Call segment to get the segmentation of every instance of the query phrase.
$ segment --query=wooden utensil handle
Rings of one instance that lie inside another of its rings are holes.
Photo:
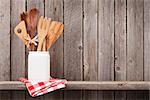
[[[46,48],[46,39],[44,39],[43,44],[42,52],[43,51],[47,51]]]
[[[44,42],[39,42],[38,46],[37,51],[41,51],[42,47],[42,43]]]

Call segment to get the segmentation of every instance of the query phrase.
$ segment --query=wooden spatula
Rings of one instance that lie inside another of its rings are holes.
[[[53,34],[54,34],[54,30],[56,25],[58,22],[54,21],[52,21],[50,25],[50,27],[48,33],[46,37],[46,47],[47,51],[49,46],[50,46],[50,42],[52,41],[50,41]]]
[[[47,35],[46,46],[47,50],[51,47],[61,34],[63,31],[64,25],[62,23],[58,22],[56,22],[55,26],[52,28],[50,28],[48,36]],[[51,26],[50,25],[50,27],[51,27]]]
[[[24,39],[27,37],[28,37],[27,31],[26,30],[26,26],[24,21],[22,21],[15,27],[14,31],[17,36],[21,39],[26,46],[28,45],[28,40]]]
[[[41,16],[38,23],[38,38],[39,42],[38,46],[37,51],[41,51],[43,43],[44,40],[48,32],[48,31],[50,24],[51,19],[43,18],[45,17]]]
[[[60,36],[62,34],[64,27],[64,25],[62,23],[58,31],[55,35],[54,39],[52,41],[51,47],[53,45]]]

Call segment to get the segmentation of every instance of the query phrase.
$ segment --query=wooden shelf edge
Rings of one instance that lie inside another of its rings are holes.
[[[94,81],[90,82],[92,81],[68,81],[66,86],[65,90],[150,90],[150,81],[123,81],[125,82],[121,81],[104,81],[100,82]],[[21,83],[23,82],[15,81],[0,81],[0,90],[26,90],[25,84]]]

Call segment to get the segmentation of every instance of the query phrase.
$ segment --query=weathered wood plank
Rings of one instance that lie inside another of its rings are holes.
[[[3,80],[10,80],[10,0],[3,0],[5,1],[1,1],[0,6],[0,49],[1,47],[0,52],[0,70],[1,70],[0,74],[0,78],[1,82]]]
[[[37,8],[40,12],[40,16],[44,15],[44,1],[42,0],[27,0],[27,10],[29,10],[33,8]]]
[[[97,73],[98,75],[97,66],[97,0],[84,0],[84,8],[83,6],[84,14],[84,18],[83,22],[84,21],[83,25],[84,27],[83,26],[84,31],[83,31],[84,36],[83,41],[84,47],[83,51],[84,55],[83,54],[84,60],[83,59],[84,68],[83,66],[84,70],[84,81],[97,81]],[[97,91],[84,91],[83,96],[83,100],[97,100]]]
[[[132,94],[128,95],[127,93],[127,100],[149,100],[149,98],[148,91],[129,91],[127,92]]]
[[[82,75],[82,41],[82,0],[64,0],[64,22],[65,26],[64,33],[64,77],[68,80],[82,80],[83,76]],[[74,91],[64,92],[64,99],[68,100],[77,99],[79,100],[82,99],[82,92],[80,91],[72,92]]]
[[[126,79],[126,0],[115,0],[115,80],[118,81],[125,81]]]
[[[82,2],[81,0],[73,1],[69,0],[65,0],[64,3],[64,22],[65,26],[64,33],[64,74],[66,79],[73,80],[82,80]]]
[[[145,0],[127,0],[127,80],[134,81],[139,81],[143,80],[143,48],[143,24],[144,20],[143,17],[144,5],[143,1]],[[134,100],[136,100],[140,98],[144,98],[143,95],[143,93],[136,92],[132,92],[130,91],[128,92],[127,93],[127,100],[132,100],[134,97]]]
[[[150,100],[150,90],[149,92],[150,88],[150,86],[148,91],[144,90],[140,92],[143,92],[143,100]]]
[[[63,100],[63,95],[64,91],[60,90],[56,90],[56,91],[51,92],[44,95],[45,98],[46,96],[45,100]]]
[[[150,80],[150,69],[149,64],[150,66],[150,59],[149,61],[150,57],[150,1],[146,0],[144,0],[144,80]]]
[[[135,80],[139,80],[139,81],[143,80],[143,0],[128,0],[127,3],[127,79],[131,81]]]
[[[14,30],[15,26],[19,23],[20,19],[19,20],[20,12],[21,14],[24,10],[25,12],[25,1],[19,0],[13,0],[11,3],[11,10],[12,8],[11,13],[11,80],[16,80],[21,77],[25,77],[25,47],[22,41],[14,34]],[[22,98],[22,100],[25,100],[25,91],[15,91],[13,92],[12,93],[12,100],[16,100],[17,99]]]
[[[51,75],[52,77],[63,78],[63,33],[61,36],[52,47],[51,49],[50,47],[51,63]],[[59,21],[59,22],[63,22],[63,0],[48,0],[46,1],[45,2],[45,16],[52,18],[52,20]]]
[[[146,0],[144,0],[144,80],[146,81],[150,81],[150,66],[149,68],[150,63],[149,58],[150,60],[150,52],[149,54],[150,50],[150,45],[149,47],[150,41],[150,33],[149,35],[150,29],[150,1]],[[143,93],[145,94],[144,97],[145,100],[147,99],[148,100],[150,99],[150,91],[147,91],[149,92]],[[149,85],[149,90],[150,90],[150,86]]]
[[[11,80],[16,80],[21,77],[25,77],[25,47],[22,41],[15,35],[14,30],[15,26],[19,23],[20,19],[19,17],[21,12],[25,11],[25,1],[15,0],[13,0],[11,3],[11,10],[12,8],[11,13]]]
[[[150,85],[150,81],[113,81],[115,82],[109,81],[104,81],[100,82],[94,81],[68,81],[66,85],[66,88],[63,90],[149,90]],[[21,83],[23,82],[15,81],[1,81],[0,84],[0,90],[26,90],[25,85],[26,84]]]
[[[10,0],[2,0],[0,4],[0,49],[1,47],[0,52],[0,72],[1,70],[0,75],[0,81],[5,80],[10,80]],[[0,91],[0,99],[2,100],[6,99],[9,100],[10,98],[10,92],[8,91]],[[7,94],[7,98],[6,96]]]
[[[11,100],[11,92],[9,91],[0,91],[0,100]]]
[[[83,61],[84,65],[84,80],[87,81],[96,81],[97,79],[97,0],[85,0],[84,3],[84,63]]]
[[[79,90],[77,89],[94,90],[143,90],[143,89],[147,90],[149,89],[148,87],[150,86],[150,82],[142,81],[141,82],[137,81],[133,81],[129,82],[125,81],[113,81],[115,82],[109,81],[95,82],[91,81],[93,82],[87,81],[78,81],[80,82],[76,81],[69,81],[67,84],[66,90],[67,89],[73,89],[77,90],[75,89]]]
[[[18,90],[20,91],[16,90],[12,90],[14,91],[11,91],[11,100],[25,100],[25,95],[26,91],[24,90]],[[4,98],[4,100],[5,100],[5,99]]]
[[[98,80],[101,81],[110,81],[114,80],[114,0],[99,0],[98,6],[99,4],[98,13],[99,13],[98,16]],[[108,99],[114,99],[114,92],[110,91],[105,92],[99,91],[98,95],[98,99],[103,100]],[[105,95],[106,94],[108,95]],[[109,98],[108,97],[109,95]]]
[[[44,0],[27,0],[27,10],[29,10],[33,8],[37,8],[40,12],[40,14],[38,15],[42,16],[43,15],[44,17]],[[26,98],[27,100],[31,100],[35,98],[33,98],[27,93],[26,94]],[[44,100],[44,96],[39,96],[41,97],[37,97],[36,99],[40,100]],[[26,49],[26,64],[27,66],[27,62],[28,58],[27,60],[28,52]]]
[[[115,0],[115,67],[114,65],[115,69],[115,81],[125,81],[126,79],[126,0]],[[126,92],[123,92],[115,91],[115,100],[126,100]]]
[[[63,63],[64,65],[63,60],[63,33],[60,37],[52,47],[49,51],[50,51],[51,59],[50,57],[51,61],[51,76],[54,77],[61,78],[65,77],[63,76],[64,72],[63,74],[64,71],[63,68],[64,70],[63,66],[64,68]],[[59,21],[59,22],[63,22],[63,0],[46,0],[45,3],[45,16],[52,18],[52,20]],[[63,93],[64,95],[63,91],[59,91],[51,93],[50,93],[45,96],[50,96],[48,97],[52,100],[58,100],[60,98],[62,100],[63,100]]]
[[[98,79],[101,81],[107,81],[114,80],[114,74],[113,70],[114,66],[114,0],[108,1],[110,0],[105,0],[105,3],[104,0],[99,0],[99,22],[98,27],[99,25],[98,33],[99,31],[98,36],[98,72],[99,70],[98,75]]]

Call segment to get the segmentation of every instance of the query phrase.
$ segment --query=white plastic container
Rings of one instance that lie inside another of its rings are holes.
[[[31,51],[30,53],[29,51],[28,60],[28,78],[29,80],[40,81],[45,81],[49,80],[50,76],[50,57],[49,52],[42,52],[44,51],[40,52],[36,51]]]

